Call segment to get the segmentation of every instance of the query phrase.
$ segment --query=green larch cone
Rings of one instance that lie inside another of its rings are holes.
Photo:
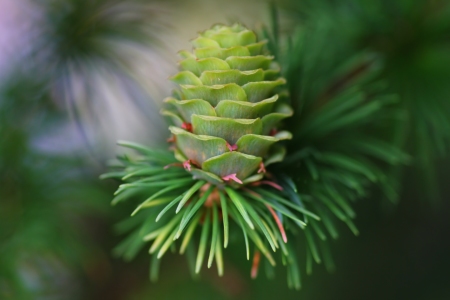
[[[280,92],[285,80],[279,76],[279,67],[273,60],[273,56],[266,55],[263,50],[266,41],[258,41],[255,33],[238,24],[231,26],[217,25],[205,31],[192,41],[193,53],[181,51],[180,72],[171,78],[176,83],[180,85],[180,89],[174,92],[174,96],[166,99],[169,108],[161,113],[171,118],[173,125],[169,128],[174,137],[176,157],[194,177],[221,186],[228,182],[234,185],[239,185],[261,180],[264,176],[265,166],[283,159],[284,149],[275,143],[292,137],[288,131],[279,131],[279,122],[292,115],[292,110]]]
[[[140,199],[140,203],[132,213],[133,218],[124,221],[118,228],[122,231],[130,231],[129,236],[114,251],[126,259],[131,259],[148,242],[152,242],[149,251],[152,255],[151,278],[156,279],[161,258],[170,250],[186,254],[192,273],[199,273],[206,258],[208,269],[215,262],[220,276],[224,274],[222,250],[242,235],[248,261],[253,251],[252,278],[257,276],[260,258],[271,271],[276,264],[276,254],[287,268],[290,287],[300,288],[300,273],[293,248],[288,242],[288,234],[296,233],[296,229],[305,230],[309,220],[321,220],[318,216],[305,208],[293,182],[285,176],[266,173],[265,166],[283,160],[285,151],[280,141],[292,138],[291,132],[281,130],[281,121],[292,115],[292,108],[288,105],[284,86],[285,80],[279,77],[279,68],[272,58],[263,52],[265,41],[258,41],[255,33],[238,24],[230,27],[218,25],[200,34],[193,42],[194,49],[193,53],[182,51],[181,71],[171,78],[181,86],[171,98],[165,100],[167,108],[161,112],[170,118],[173,124],[170,128],[174,152],[154,150],[131,142],[122,142],[118,144],[138,151],[138,156],[122,155],[112,172],[105,174],[102,178],[117,178],[123,182],[115,194],[112,204],[132,199]],[[199,248],[195,257],[196,243]]]

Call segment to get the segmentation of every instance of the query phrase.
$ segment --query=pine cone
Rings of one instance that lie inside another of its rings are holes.
[[[286,131],[277,132],[277,125],[283,119],[292,115],[292,109],[283,100],[277,92],[286,81],[279,77],[279,69],[272,56],[262,54],[265,41],[258,42],[255,33],[238,24],[232,26],[216,25],[212,29],[204,31],[200,36],[192,41],[194,48],[193,53],[185,51],[179,52],[183,59],[180,63],[181,71],[170,79],[180,85],[180,90],[174,91],[174,96],[165,100],[171,108],[163,110],[162,114],[170,117],[174,125],[169,128],[174,136],[176,158],[183,162],[184,167],[193,174],[195,178],[206,180],[216,185],[222,185],[226,182],[244,184],[260,180],[264,177],[265,166],[283,159],[285,149],[274,144],[281,140],[290,139],[292,135]]]

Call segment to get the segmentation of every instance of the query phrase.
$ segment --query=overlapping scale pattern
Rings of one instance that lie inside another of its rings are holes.
[[[228,181],[234,184],[243,184],[263,179],[266,165],[282,160],[285,150],[276,143],[284,139],[291,139],[291,133],[284,131],[278,131],[280,121],[292,115],[292,110],[283,96],[283,85],[286,81],[279,76],[279,68],[271,56],[264,53],[265,41],[258,41],[255,33],[238,24],[231,26],[217,25],[205,31],[192,41],[194,52],[181,51],[180,72],[171,78],[181,89],[174,91],[174,97],[166,98],[167,108],[161,112],[171,119],[173,125],[169,128],[174,138],[176,156],[194,176],[218,185]]]

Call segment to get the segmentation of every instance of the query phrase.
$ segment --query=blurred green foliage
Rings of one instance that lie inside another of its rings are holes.
[[[403,120],[384,132],[393,144],[403,149],[415,158],[412,162],[417,168],[425,193],[421,196],[436,201],[439,197],[435,167],[436,159],[444,157],[448,154],[450,142],[450,119],[448,115],[450,111],[450,86],[446,82],[450,74],[449,36],[450,28],[450,4],[446,1],[417,1],[413,0],[391,1],[361,1],[353,0],[339,1],[326,0],[322,1],[284,1],[285,14],[290,21],[288,25],[301,24],[300,28],[293,26],[297,30],[289,35],[294,48],[285,56],[285,69],[294,99],[303,103],[315,98],[315,93],[335,92],[351,84],[375,64],[380,68],[377,78],[386,84],[385,91],[399,95],[400,102],[397,107],[403,111]],[[353,69],[339,77],[334,77],[341,65],[362,53],[370,53],[374,58],[355,65]],[[292,56],[290,53],[299,53],[304,48],[305,55]],[[295,48],[297,39],[302,39],[299,45],[302,49]],[[304,70],[308,71],[306,79]],[[327,82],[333,83],[326,87]]]
[[[81,160],[68,156],[39,152],[33,144],[33,140],[41,135],[52,126],[59,126],[63,120],[62,113],[52,103],[43,82],[26,75],[19,74],[4,83],[0,99],[0,180],[1,184],[0,195],[1,202],[0,217],[0,296],[5,299],[32,299],[61,294],[64,286],[77,295],[79,287],[70,285],[75,270],[80,271],[83,264],[99,251],[99,246],[95,244],[87,222],[89,215],[101,219],[107,217],[106,192],[98,186],[94,170]],[[60,286],[53,283],[60,281]]]

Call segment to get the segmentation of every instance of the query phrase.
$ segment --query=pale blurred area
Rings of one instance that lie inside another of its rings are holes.
[[[11,60],[27,46],[27,42],[26,35],[30,28],[31,23],[29,19],[32,14],[32,8],[29,2],[25,0],[0,0],[0,79],[4,78],[10,70],[12,61]]]
[[[69,70],[68,82],[61,85],[58,78],[51,78],[54,85],[52,94],[55,102],[67,115],[67,123],[50,129],[43,135],[36,138],[35,145],[46,152],[74,152],[87,154],[100,161],[113,156],[118,150],[115,144],[117,140],[127,140],[144,143],[148,145],[162,145],[168,134],[166,123],[159,114],[160,107],[164,98],[170,96],[173,85],[167,78],[176,73],[178,58],[176,54],[181,49],[192,49],[188,41],[195,38],[198,32],[204,30],[217,23],[226,23],[241,22],[250,27],[258,26],[267,18],[268,4],[264,1],[241,1],[237,0],[221,1],[194,0],[192,1],[102,1],[114,4],[116,10],[122,10],[120,17],[116,18],[117,26],[121,26],[121,18],[133,18],[134,5],[139,5],[152,12],[146,21],[151,25],[150,34],[154,39],[145,44],[138,44],[127,39],[114,41],[110,49],[119,60],[118,65],[122,70],[91,61],[81,68],[72,68],[70,63],[65,68]],[[34,55],[36,51],[48,51],[39,47],[51,47],[52,40],[40,45],[39,37],[45,29],[46,17],[44,8],[53,1],[0,0],[0,78],[2,82],[18,69],[26,73],[30,67],[37,64],[36,60],[43,59],[38,64],[43,72],[47,72],[46,58],[51,64],[53,57]]]

